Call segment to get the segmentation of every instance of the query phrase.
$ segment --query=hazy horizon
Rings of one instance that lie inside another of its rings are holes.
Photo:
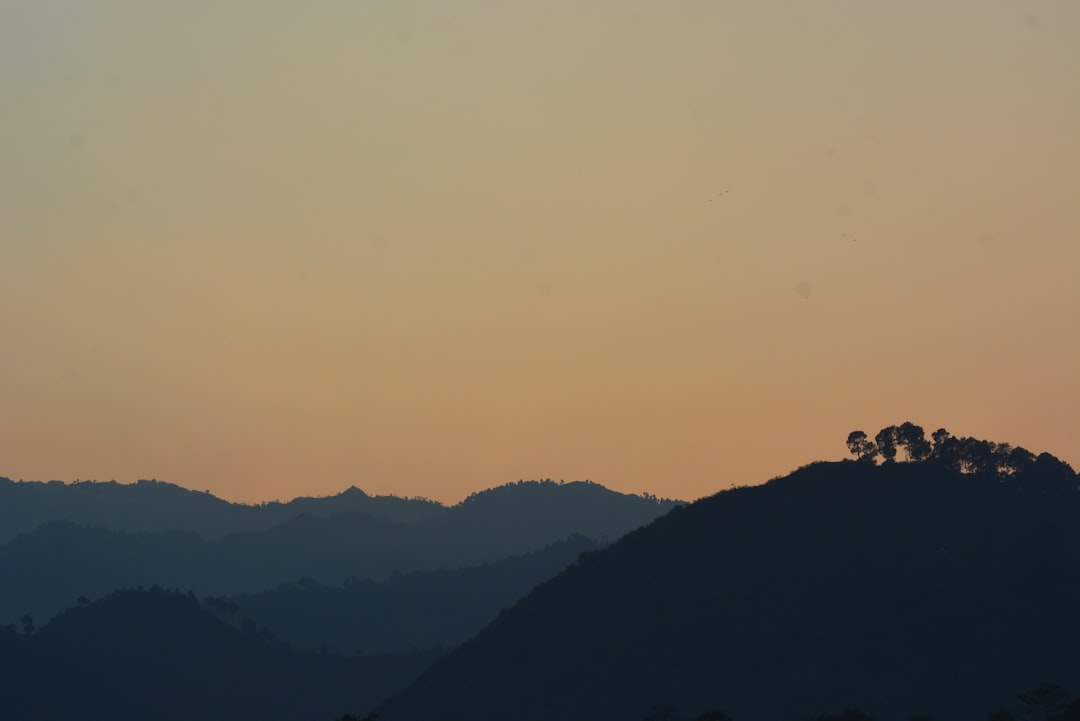
[[[477,490],[524,478],[589,479],[619,491],[693,500],[734,484],[757,484],[813,460],[844,458],[846,433],[907,421],[1080,460],[1080,203],[1080,3],[1061,1],[893,0],[612,2],[346,2],[168,3],[0,0],[0,408],[0,475],[30,479],[158,479],[243,502],[331,495],[348,487],[454,502]]]
[[[173,485],[198,493],[208,492],[217,498],[231,503],[245,505],[258,505],[277,502],[285,503],[302,498],[329,498],[337,496],[355,488],[369,496],[394,497],[410,500],[424,500],[433,501],[447,507],[457,505],[466,500],[473,494],[523,482],[543,483],[548,481],[561,485],[568,485],[574,483],[590,483],[602,486],[613,492],[641,496],[646,492],[662,501],[693,502],[700,497],[691,498],[661,497],[647,489],[638,492],[628,491],[621,491],[591,479],[573,478],[525,478],[502,481],[478,487],[459,497],[439,498],[410,493],[405,489],[382,493],[373,493],[359,484],[353,483],[325,493],[311,494],[303,492],[297,495],[284,497],[254,499],[232,498],[195,485],[181,483],[164,478],[142,478],[132,479],[98,478],[55,479],[35,478],[13,478],[0,471],[0,478],[19,483],[48,483],[60,481],[66,485],[113,483],[128,486],[133,486],[143,481],[149,481]],[[773,479],[763,479],[761,484]]]

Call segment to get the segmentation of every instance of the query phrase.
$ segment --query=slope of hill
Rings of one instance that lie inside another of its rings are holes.
[[[1069,684],[1080,677],[1080,501],[1075,475],[1065,464],[1046,462],[1052,474],[964,473],[932,459],[922,463],[818,463],[762,486],[727,491],[672,512],[605,549],[583,555],[575,565],[535,590],[381,709],[385,721],[518,720],[617,721],[643,718],[653,708],[677,708],[685,719],[711,709],[723,709],[738,721],[799,719],[856,705],[882,719],[905,719],[918,712],[935,718],[984,719],[1018,692],[1045,683]]]
[[[528,482],[492,489],[428,518],[406,522],[360,513],[338,513],[327,516],[303,514],[270,529],[230,534],[209,542],[190,532],[135,533],[78,526],[68,522],[50,523],[0,546],[0,616],[1,624],[29,614],[42,621],[82,596],[94,598],[120,587],[159,585],[193,590],[201,596],[255,593],[306,577],[326,585],[340,585],[347,579],[382,579],[393,573],[454,568],[492,562],[508,556],[531,552],[577,533],[593,539],[614,538],[652,520],[672,506],[673,502],[620,494],[591,483],[563,484]]]
[[[346,658],[330,654],[293,652],[274,643],[266,633],[242,633],[219,620],[192,597],[156,589],[145,592],[126,591],[64,613],[35,634],[16,634],[10,629],[0,629],[0,670],[3,718],[21,721],[52,721],[56,719],[168,721],[265,721],[316,721],[367,708],[403,685],[432,659],[421,653]]]
[[[537,585],[570,565],[581,553],[596,549],[596,543],[581,536],[574,536],[540,550],[485,565],[459,569],[396,574],[383,581],[351,581],[340,587],[324,587],[310,580],[281,585],[276,590],[208,602],[234,622],[245,617],[271,630],[297,648],[327,648],[340,653],[367,652],[395,652],[415,648],[453,648],[466,640]]]

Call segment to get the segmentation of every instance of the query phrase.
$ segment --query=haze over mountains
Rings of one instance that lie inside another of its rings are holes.
[[[85,593],[43,628],[29,613],[0,630],[0,696],[16,720],[86,719],[334,721],[377,711],[384,721],[483,721],[561,719],[568,721],[780,721],[791,719],[904,721],[912,718],[1077,721],[1080,701],[1069,701],[1080,675],[1080,483],[1072,467],[1049,454],[936,431],[928,441],[920,427],[907,423],[847,437],[853,461],[814,463],[760,486],[735,488],[688,505],[614,494],[593,484],[517,483],[484,492],[450,509],[428,502],[407,520],[357,511],[299,516],[276,526],[206,539],[191,530],[115,530],[56,520],[0,546],[0,603],[57,602],[77,584],[114,583],[122,572],[156,577],[197,573],[200,562],[218,573],[244,570],[231,549],[251,550],[248,583],[271,570],[376,568],[364,558],[383,552],[399,563],[436,564],[430,569],[327,581],[310,573],[242,595],[207,594],[202,588],[113,590],[97,601]],[[604,543],[577,532],[509,557],[505,550],[578,526],[598,534],[632,522],[640,513],[654,520]],[[499,559],[478,565],[438,566],[480,552]],[[285,559],[277,564],[254,554],[261,547]],[[374,545],[391,538],[409,551]],[[386,507],[413,514],[407,502]]]
[[[597,549],[597,543],[578,535],[524,555],[509,557],[498,562],[457,569],[395,574],[380,582],[364,580],[346,582],[342,587],[322,586],[309,578],[255,594],[216,599],[207,604],[235,623],[249,617],[257,626],[271,628],[278,637],[299,648],[324,648],[341,653],[386,653],[433,648],[449,650],[474,635],[491,620],[539,584],[573,563],[581,553]]]
[[[45,524],[0,546],[0,585],[10,590],[0,596],[0,624],[29,614],[43,621],[82,596],[93,599],[115,589],[154,585],[194,590],[202,596],[256,593],[305,578],[327,585],[340,585],[347,579],[381,579],[391,574],[476,565],[534,551],[577,534],[601,542],[611,540],[673,508],[674,501],[619,494],[592,483],[519,482],[481,492],[450,508],[422,499],[371,497],[354,488],[327,499],[298,499],[290,503],[243,506],[155,481],[132,485],[85,483],[75,485],[10,482],[0,480],[0,506],[4,512],[0,535],[12,536],[32,519]],[[228,522],[236,522],[242,530],[226,533]]]
[[[0,570],[0,696],[15,719],[52,719],[74,715],[92,719],[317,719],[348,710],[369,709],[406,684],[440,654],[467,639],[517,599],[588,551],[666,512],[675,502],[616,493],[589,482],[519,482],[477,493],[451,508],[425,499],[372,497],[353,487],[335,497],[243,506],[164,483],[27,483],[0,479]],[[56,674],[76,676],[56,691]]]
[[[325,518],[347,514],[362,514],[399,523],[430,520],[455,509],[471,513],[486,508],[506,513],[512,508],[496,508],[500,502],[510,501],[511,487],[566,485],[573,491],[585,486],[603,487],[580,481],[555,484],[551,481],[511,484],[474,494],[461,503],[449,507],[428,499],[391,496],[371,496],[354,486],[334,496],[318,498],[300,497],[284,503],[275,501],[254,505],[231,503],[206,492],[193,491],[170,483],[144,479],[132,484],[90,481],[67,483],[60,481],[16,481],[0,476],[0,543],[52,521],[65,520],[82,525],[130,531],[189,531],[207,540],[215,540],[228,534],[267,530],[301,516]],[[546,499],[563,498],[548,492]]]

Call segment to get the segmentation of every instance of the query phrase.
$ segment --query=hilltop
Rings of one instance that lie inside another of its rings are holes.
[[[894,426],[875,437],[855,436],[853,452],[860,460],[813,464],[763,485],[729,490],[672,511],[607,548],[582,555],[576,564],[536,589],[379,710],[386,721],[542,721],[631,721],[645,717],[690,719],[721,709],[738,721],[775,721],[808,718],[854,706],[882,719],[905,719],[920,712],[933,718],[984,719],[995,709],[1015,702],[1015,693],[1047,684],[1067,684],[1080,678],[1080,503],[1076,472],[1053,456],[939,432],[931,445],[917,425],[908,439]],[[911,461],[897,462],[897,448]]]

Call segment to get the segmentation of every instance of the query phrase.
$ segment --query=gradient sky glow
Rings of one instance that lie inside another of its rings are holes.
[[[846,433],[906,421],[1043,450],[1080,465],[1080,2],[1009,0],[596,0],[234,1],[0,0],[0,476],[45,480],[159,478],[245,502],[334,493],[346,487],[456,501],[473,491],[520,478],[588,478],[620,490],[694,499],[734,484],[757,483],[814,459],[843,457]]]

